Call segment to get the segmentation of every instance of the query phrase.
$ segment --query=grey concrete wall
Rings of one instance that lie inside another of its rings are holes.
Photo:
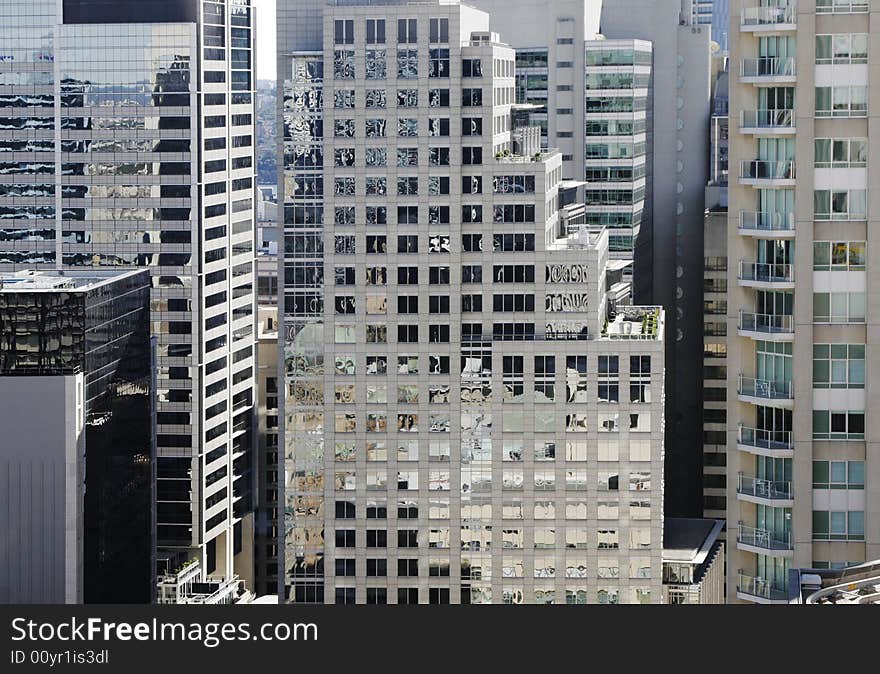
[[[0,377],[0,521],[0,603],[82,603],[82,570],[84,455],[84,400],[82,375],[42,377]]]

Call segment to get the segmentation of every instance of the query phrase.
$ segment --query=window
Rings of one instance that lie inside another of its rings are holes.
[[[867,86],[852,86],[841,85],[837,86],[815,87],[815,105],[817,117],[865,117],[867,113]]]
[[[450,134],[449,118],[429,118],[428,122],[429,126],[429,130],[428,135],[434,137],[443,137],[451,135]]]
[[[813,540],[847,540],[860,541],[864,540],[864,511],[817,511],[813,510]]]
[[[334,44],[354,44],[354,20],[334,20]]]
[[[398,79],[418,79],[418,53],[417,49],[397,49],[398,73]]]
[[[353,79],[355,75],[354,60],[354,51],[345,49],[341,50],[338,49],[334,51],[334,78],[338,80]]]
[[[864,323],[866,318],[866,297],[864,292],[855,292],[851,293],[841,292],[818,292],[813,294],[813,320],[817,323]]]
[[[462,59],[462,77],[470,77],[477,78],[483,76],[481,60],[477,58],[475,59]]]
[[[397,253],[418,253],[418,235],[398,235],[397,240]]]
[[[383,89],[367,89],[365,95],[365,108],[373,108],[384,109],[387,105],[386,91]],[[352,92],[352,104],[353,102],[354,92]],[[354,107],[353,103],[352,105],[347,107]]]
[[[429,21],[429,38],[431,43],[449,43],[449,22],[448,18],[431,18]]]
[[[482,164],[482,147],[462,147],[462,164],[467,165],[478,165]]]
[[[429,54],[429,78],[448,78],[450,75],[450,50],[445,49],[430,49]]]
[[[867,220],[867,190],[814,190],[814,219],[819,220]]]
[[[477,117],[475,118],[462,118],[462,136],[482,136],[482,118]]]
[[[863,411],[841,411],[813,410],[813,438],[828,440],[864,440],[865,419]]]
[[[838,13],[842,14],[857,13],[867,13],[869,6],[869,0],[816,0],[816,14],[831,13]]]
[[[812,478],[814,489],[848,489],[861,490],[865,488],[865,461],[813,461]]]
[[[816,64],[843,64],[856,63],[863,64],[868,62],[868,35],[864,33],[857,33],[853,34],[844,33],[840,34],[816,35]]]
[[[366,559],[366,575],[369,577],[383,577],[387,576],[387,559]]]
[[[435,108],[444,107],[449,107],[449,89],[429,89],[429,107]]]
[[[865,344],[813,344],[813,388],[863,389],[865,385]]]
[[[866,138],[817,138],[814,143],[815,150],[814,157],[814,164],[816,168],[861,168],[867,165],[868,142]]]
[[[417,27],[417,19],[398,19],[397,40],[399,44],[415,44],[418,42]]]
[[[845,241],[814,241],[814,271],[866,271],[866,242],[862,241],[849,242]]]
[[[387,547],[387,530],[379,530],[367,529],[366,532],[367,547],[379,548],[383,548]]]
[[[482,283],[482,265],[462,265],[462,284],[477,283]]]
[[[385,44],[385,26],[386,24],[384,19],[366,19],[366,40],[367,44]]]
[[[477,107],[483,105],[483,92],[481,88],[462,88],[462,106],[467,107]]]

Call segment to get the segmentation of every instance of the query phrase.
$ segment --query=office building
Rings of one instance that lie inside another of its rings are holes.
[[[94,270],[57,273],[49,271],[0,274],[0,425],[4,437],[0,454],[0,481],[4,485],[0,523],[0,603],[149,603],[155,595],[153,410],[153,386],[149,324],[149,272]]]
[[[540,108],[521,112],[547,128],[547,146],[562,149],[565,180],[586,181],[585,196],[592,222],[617,227],[612,245],[615,257],[632,259],[633,302],[665,306],[668,320],[666,443],[667,507],[671,516],[694,517],[702,515],[700,424],[702,382],[692,371],[692,355],[702,348],[702,287],[704,190],[708,180],[710,73],[710,27],[693,23],[690,0],[624,0],[581,2],[562,0],[539,3],[528,0],[471,0],[474,5],[489,12],[491,29],[500,33],[517,51],[517,102]]]
[[[254,194],[253,11],[250,0],[204,1],[1,0],[0,5],[0,127],[4,136],[0,144],[0,270],[149,267],[151,274],[151,332],[158,338],[157,537],[162,564],[173,569],[196,557],[205,577],[250,579],[254,364]]]
[[[663,553],[663,604],[723,604],[725,583],[724,560],[724,544],[721,540],[721,533],[725,524],[724,520],[677,518],[665,518],[664,522]]]
[[[572,230],[583,209],[557,206],[563,177],[561,152],[541,147],[539,128],[515,125],[515,51],[490,29],[489,14],[452,1],[279,4],[284,180],[278,196],[284,212],[283,289],[284,408],[283,417],[285,598],[298,603],[661,603],[664,312],[658,307],[626,307],[609,316],[606,300],[608,231]]]
[[[704,270],[703,311],[704,315],[702,428],[703,458],[703,518],[726,519],[727,431],[727,312],[727,307],[728,147],[728,74],[723,56],[718,61],[713,98],[711,122],[711,150],[710,181],[706,188],[706,207],[704,227]]]
[[[728,461],[727,503],[731,542],[727,597],[767,603],[790,592],[789,569],[858,563],[880,557],[880,460],[877,455],[878,436],[869,419],[877,416],[871,373],[875,359],[878,266],[869,261],[880,227],[880,203],[876,189],[880,143],[874,120],[880,112],[878,89],[870,82],[869,67],[880,33],[866,0],[762,3],[740,0],[731,3],[730,160],[738,175],[729,183],[728,266]]]
[[[258,412],[257,445],[255,460],[258,485],[255,501],[255,521],[254,554],[255,575],[254,590],[258,596],[277,595],[279,562],[278,553],[278,515],[279,497],[278,474],[279,356],[279,333],[277,317],[277,297],[274,302],[258,305],[256,404]]]
[[[666,411],[666,507],[668,516],[693,517],[702,516],[702,476],[701,413],[702,379],[693,372],[693,355],[702,349],[703,230],[705,189],[708,179],[710,93],[711,89],[709,27],[691,24],[685,0],[616,0],[602,4],[601,31],[607,38],[651,41],[653,54],[649,134],[650,152],[645,213],[634,257],[634,302],[662,305],[668,316]]]

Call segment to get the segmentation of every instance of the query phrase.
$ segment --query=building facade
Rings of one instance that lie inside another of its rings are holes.
[[[730,162],[739,175],[729,183],[728,300],[728,522],[739,529],[728,569],[728,597],[767,603],[789,595],[789,569],[860,563],[880,556],[880,498],[876,430],[870,421],[875,414],[870,376],[876,341],[876,268],[868,257],[877,240],[880,205],[876,190],[878,165],[872,154],[880,148],[876,122],[880,103],[870,70],[880,28],[875,21],[877,6],[866,1],[841,2],[759,3],[737,0],[731,3]]]
[[[149,332],[149,275],[145,270],[124,272],[97,270],[59,274],[52,272],[27,272],[0,275],[0,426],[5,430],[0,470],[5,492],[0,530],[0,600],[4,603],[85,603],[102,604],[149,603],[155,595],[155,534],[152,359]]]
[[[722,58],[716,75],[711,122],[711,150],[710,181],[706,188],[706,207],[704,229],[704,271],[703,310],[704,316],[702,430],[703,452],[703,518],[726,519],[727,473],[727,349],[727,313],[728,261],[727,257],[728,197],[728,73],[725,66],[726,60]]]
[[[562,179],[561,152],[541,148],[538,129],[514,128],[515,52],[492,32],[488,14],[453,2],[327,3],[317,14],[300,3],[280,8],[284,180],[278,194],[284,213],[284,252],[278,278],[284,278],[283,545],[286,600],[301,603],[659,603],[661,599],[664,315],[658,308],[628,308],[606,323],[605,281],[608,233],[563,232],[557,202]]]
[[[157,531],[160,555],[171,568],[196,557],[205,576],[250,578],[252,474],[254,355],[254,196],[253,11],[249,0],[104,2],[93,0],[0,1],[3,58],[0,62],[0,210],[0,269],[82,269],[112,267],[148,267],[151,272],[151,332],[158,338]]]

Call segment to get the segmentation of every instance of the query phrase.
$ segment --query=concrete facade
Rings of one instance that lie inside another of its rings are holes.
[[[787,599],[789,569],[859,563],[880,557],[880,461],[875,406],[878,303],[878,266],[870,262],[880,229],[880,200],[875,152],[880,146],[877,50],[880,46],[877,2],[778,3],[767,8],[751,1],[731,1],[730,166],[738,174],[730,180],[728,303],[728,504],[730,529],[739,527],[728,570],[728,598],[763,603]]]
[[[337,3],[324,6],[323,44],[282,45],[283,186],[278,194],[285,213],[285,244],[278,278],[284,278],[284,402],[283,425],[285,599],[298,603],[660,603],[661,597],[664,313],[658,308],[627,308],[607,320],[605,285],[608,233],[566,232],[557,200],[563,177],[561,152],[535,145],[536,133],[513,126],[515,53],[491,28],[489,15],[453,2]],[[279,27],[305,8],[283,9]]]

